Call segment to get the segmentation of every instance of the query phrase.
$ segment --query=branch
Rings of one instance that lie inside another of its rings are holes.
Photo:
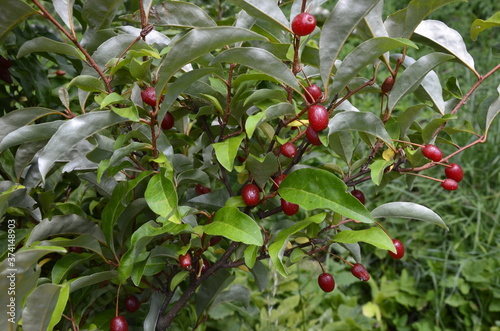
[[[87,51],[78,41],[75,36],[74,36],[67,31],[37,0],[32,0],[35,5],[40,9],[42,13],[41,15],[45,17],[51,21],[73,44],[82,52],[87,60],[87,64],[93,68],[98,74],[101,78],[105,84],[108,94],[112,92],[112,88],[109,80],[99,66],[90,55]]]

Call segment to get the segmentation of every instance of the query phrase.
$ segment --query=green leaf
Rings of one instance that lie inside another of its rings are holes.
[[[0,141],[4,139],[9,133],[18,129],[19,128],[29,124],[45,116],[51,115],[58,114],[62,116],[62,113],[54,110],[45,108],[37,107],[31,107],[29,108],[25,108],[10,112],[1,117],[0,118]]]
[[[283,30],[292,33],[289,27],[290,25],[282,10],[279,7],[276,1],[248,0],[229,0],[229,2],[233,3],[247,12],[251,16],[258,18],[271,24],[278,27]]]
[[[116,270],[96,272],[87,276],[82,276],[78,278],[71,282],[70,288],[70,292],[72,293],[82,288],[86,287],[106,281],[116,278],[118,273]]]
[[[44,330],[51,331],[61,318],[69,297],[69,283],[62,285],[58,285],[48,283],[38,286],[28,297],[23,312],[22,318],[23,322],[23,329],[30,330]]]
[[[68,274],[74,267],[79,265],[88,260],[94,258],[93,254],[85,253],[78,254],[76,253],[71,253],[64,256],[56,262],[52,268],[51,277],[53,283],[56,284],[60,283]]]
[[[277,270],[282,276],[287,277],[288,273],[282,261],[284,256],[284,254],[289,237],[302,230],[308,226],[313,223],[320,224],[325,218],[327,213],[320,213],[297,223],[292,226],[285,229],[279,232],[275,240],[269,247],[268,251],[271,259],[273,263]]]
[[[430,46],[437,48],[437,50],[444,49],[469,68],[477,75],[479,75],[474,68],[474,60],[467,50],[466,45],[461,35],[455,30],[449,27],[443,22],[435,20],[423,20],[418,26],[415,31],[415,34],[419,35],[426,39]]]
[[[241,242],[245,244],[261,246],[263,245],[263,239],[260,228],[256,222],[249,216],[241,212],[236,207],[225,207],[218,210],[215,214],[213,222],[205,226],[204,227],[204,233],[211,235],[218,235],[223,236],[233,241]]]
[[[74,31],[73,18],[73,12],[74,0],[53,0],[53,4],[54,8],[61,19],[69,29],[71,31],[69,32]]]
[[[390,147],[393,148],[390,136],[385,129],[382,121],[377,116],[369,112],[365,112],[345,111],[336,114],[329,122],[329,134],[333,134],[334,132],[347,131],[358,131],[367,133],[379,138]]]
[[[405,39],[395,39],[387,37],[378,37],[367,40],[357,47],[350,53],[345,58],[338,69],[332,84],[328,91],[333,95],[340,93],[345,86],[349,83],[349,81],[358,75],[360,71],[385,53],[396,48],[407,46],[417,48],[415,44],[409,40]]]
[[[279,188],[279,193],[282,198],[289,202],[299,204],[303,209],[308,210],[321,209],[326,208],[338,213],[346,217],[365,223],[373,223],[373,219],[371,215],[361,203],[347,191],[347,187],[343,181],[332,173],[324,170],[309,168],[303,168],[290,173],[281,184]]]
[[[449,229],[444,222],[441,217],[432,210],[426,207],[419,204],[408,202],[390,202],[377,207],[371,211],[374,218],[402,218],[413,219],[430,222],[436,224],[445,229],[449,231]]]
[[[153,211],[162,217],[169,218],[169,221],[180,224],[181,220],[178,211],[178,198],[175,186],[171,180],[166,177],[164,173],[160,173],[153,176],[149,181],[144,195],[148,205],[151,209]]]
[[[205,27],[213,27],[217,25],[211,17],[206,12],[196,5],[182,1],[164,1],[152,7],[152,8],[149,18],[149,23],[158,26],[171,26],[188,28]],[[136,20],[140,21],[140,16],[133,15]]]
[[[212,51],[237,42],[252,40],[266,40],[263,36],[246,29],[225,26],[213,27],[193,29],[173,43],[170,50],[160,65],[158,74],[157,93],[161,92],[174,74],[182,68],[183,66]]]
[[[323,85],[327,86],[334,67],[335,62],[340,52],[342,47],[349,36],[359,23],[373,8],[380,0],[361,0],[357,1],[345,0],[339,0],[322,27],[319,44],[320,70]]]
[[[279,166],[278,159],[274,153],[270,152],[265,155],[265,157],[257,157],[251,154],[249,156],[246,161],[245,165],[247,170],[251,173],[256,183],[259,187],[264,187],[265,183],[270,179],[268,178],[279,170]]]
[[[173,277],[170,283],[170,290],[173,291],[174,291],[177,286],[185,279],[189,276],[189,271],[180,271]]]
[[[54,164],[61,156],[74,147],[77,143],[110,126],[127,121],[127,119],[117,115],[110,111],[99,111],[84,114],[76,117],[64,123],[51,138],[40,155],[38,161],[39,170],[43,180]]]
[[[93,30],[98,31],[106,28],[110,26],[112,21],[120,7],[123,5],[124,0],[87,0],[83,5],[82,11],[82,15],[85,20]]]
[[[388,109],[393,110],[399,101],[406,95],[416,90],[427,74],[435,67],[444,62],[455,58],[451,55],[440,53],[430,53],[422,57],[413,64],[408,67],[401,75],[399,75],[389,95],[388,102]]]
[[[256,262],[257,254],[259,250],[260,247],[255,245],[251,245],[247,247],[244,252],[244,258],[245,264],[249,269],[253,268]]]
[[[113,229],[117,220],[130,203],[132,199],[132,193],[137,185],[141,183],[144,180],[149,178],[150,172],[146,171],[142,171],[135,179],[117,184],[113,190],[111,197],[102,212],[101,220],[102,218],[101,226],[108,245],[114,252],[113,233]]]
[[[490,127],[492,123],[495,118],[500,112],[500,96],[489,106],[486,118],[485,132],[484,135],[487,136]],[[497,89],[498,94],[500,95],[500,84]]]
[[[33,242],[41,240],[51,236],[76,235],[82,235],[84,234],[92,236],[99,241],[103,243],[105,242],[104,234],[97,224],[85,218],[75,215],[67,215],[59,216],[53,216],[52,220],[46,219],[43,220],[35,226],[26,242],[26,245],[30,246]]]
[[[3,44],[4,39],[10,31],[27,18],[32,15],[38,12],[22,1],[18,0],[0,0],[0,8],[3,8],[0,11],[0,44]]]
[[[106,92],[106,89],[104,83],[99,79],[95,77],[88,75],[81,75],[76,77],[67,85],[67,89],[69,89],[73,86],[75,86],[84,91],[89,92]]]
[[[30,54],[34,52],[43,52],[52,53],[71,56],[77,59],[84,61],[86,57],[76,47],[66,43],[58,42],[54,40],[44,37],[38,37],[24,43],[20,48],[18,52],[17,57],[23,57]]]
[[[217,159],[222,166],[229,171],[232,171],[234,163],[234,160],[237,154],[237,152],[241,143],[245,137],[245,134],[241,134],[238,136],[229,138],[223,141],[212,145],[215,151]]]
[[[299,93],[303,93],[299,85],[297,79],[288,66],[281,60],[265,49],[252,47],[242,47],[240,48],[233,48],[225,51],[216,56],[210,64],[224,62],[237,63],[259,71],[270,76],[283,83],[291,87]]]
[[[382,179],[385,172],[386,167],[393,163],[393,161],[391,160],[387,161],[384,159],[377,159],[379,160],[375,160],[371,165],[370,163],[371,177],[372,181],[377,185],[380,185]]]
[[[0,142],[0,153],[6,149],[10,147],[19,145],[40,140],[49,139],[59,128],[66,121],[58,120],[50,122],[25,126],[11,132],[4,137]]]
[[[370,227],[372,228],[361,230],[346,230],[339,232],[331,239],[337,242],[349,244],[352,244],[360,242],[365,242],[381,249],[393,251],[394,253],[394,245],[391,239],[383,230],[378,227]]]
[[[154,239],[167,233],[174,235],[186,231],[188,233],[191,226],[187,224],[183,224],[181,225],[168,222],[161,226],[157,223],[153,221],[149,221],[138,228],[133,234],[130,241],[130,247],[126,253],[122,257],[120,261],[120,265],[118,269],[119,273],[119,277],[121,281],[125,281],[132,274],[137,257],[144,252],[145,247]]]
[[[486,20],[478,19],[475,20],[472,24],[470,30],[470,38],[474,41],[476,41],[479,34],[480,33],[485,30],[492,27],[496,27],[500,26],[500,11],[498,11],[492,16]]]

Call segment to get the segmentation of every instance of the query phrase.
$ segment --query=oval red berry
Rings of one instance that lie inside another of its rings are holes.
[[[260,201],[260,192],[258,187],[254,184],[248,184],[243,187],[241,194],[242,194],[243,202],[244,200],[245,204],[252,207],[257,205]]]
[[[133,312],[137,311],[140,307],[141,304],[139,300],[136,296],[132,295],[129,295],[125,300],[125,307],[129,312]]]
[[[305,94],[307,102],[312,103],[313,103],[319,100],[322,96],[322,92],[320,88],[317,85],[313,84],[305,88],[306,91]]]
[[[328,112],[324,106],[320,105],[314,105],[309,108],[308,113],[308,118],[310,126],[317,132],[318,132],[322,131],[328,127],[329,117]]]
[[[281,206],[282,210],[286,215],[291,216],[295,215],[299,210],[299,205],[287,201],[283,199],[281,199]]]
[[[333,291],[335,287],[335,283],[334,279],[332,275],[328,273],[323,273],[318,276],[318,284],[323,291],[326,292],[331,292]]]
[[[292,158],[296,156],[297,154],[297,150],[296,146],[292,143],[290,142],[285,143],[285,144],[280,146],[280,150],[282,155],[288,158]]]
[[[400,240],[396,239],[392,239],[392,241],[396,249],[396,253],[394,253],[390,251],[388,251],[391,256],[396,259],[402,259],[405,253],[405,248],[403,244]]]
[[[312,14],[308,13],[300,13],[292,20],[291,27],[294,34],[298,36],[304,36],[309,34],[313,32],[316,26],[316,19]]]
[[[448,178],[444,180],[441,185],[445,190],[449,191],[453,191],[458,189],[458,184],[455,180]]]
[[[117,316],[113,318],[112,318],[110,322],[110,331],[128,331],[128,324],[126,320],[123,316]]]
[[[351,272],[354,276],[362,281],[368,281],[370,278],[370,276],[366,269],[362,264],[358,263],[357,263],[352,267]]]
[[[435,162],[439,162],[443,157],[443,154],[441,150],[436,146],[432,144],[428,144],[423,148],[422,153],[425,157]]]
[[[322,144],[318,134],[311,126],[307,126],[309,127],[306,130],[306,137],[309,142],[314,145],[318,146]]]
[[[463,170],[458,164],[454,163],[453,163],[446,167],[445,169],[445,173],[446,177],[454,180],[458,183],[459,182],[463,179],[464,175]]]

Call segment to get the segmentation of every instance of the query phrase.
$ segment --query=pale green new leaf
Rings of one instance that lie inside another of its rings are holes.
[[[215,143],[212,145],[215,151],[216,157],[219,162],[223,167],[229,171],[232,171],[234,163],[237,153],[238,149],[242,142],[245,137],[245,134],[241,134],[238,136],[229,138],[221,142]]]
[[[499,27],[500,25],[500,11],[498,11],[492,16],[486,20],[478,19],[475,20],[472,24],[470,30],[470,38],[474,41],[476,41],[479,34],[480,33],[485,30],[489,28],[495,27]]]
[[[360,242],[365,242],[381,249],[393,251],[394,253],[394,245],[391,239],[383,230],[378,227],[370,227],[372,228],[361,230],[346,230],[339,232],[331,239],[337,242],[349,244],[352,244]]]
[[[281,275],[285,277],[288,275],[287,271],[282,261],[284,256],[284,254],[289,237],[298,232],[302,230],[308,226],[313,223],[320,224],[325,218],[327,213],[320,213],[299,222],[290,227],[286,228],[279,232],[275,240],[269,247],[268,251],[273,264]]]
[[[160,173],[153,176],[148,183],[148,185],[144,194],[147,203],[151,210],[163,217],[169,217],[169,221],[176,223],[180,223],[181,221],[179,217],[177,208],[178,206],[178,198],[175,186],[171,180],[166,177],[164,173]]]
[[[263,245],[263,237],[259,225],[249,216],[241,212],[235,207],[223,207],[216,212],[213,220],[214,221],[204,227],[203,232],[210,235],[219,235],[227,238],[233,241],[241,242],[245,244],[261,246]]]

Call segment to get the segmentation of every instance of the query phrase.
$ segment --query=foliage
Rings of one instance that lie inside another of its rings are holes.
[[[422,173],[440,178],[446,163],[474,150],[494,135],[495,118],[500,110],[500,88],[489,84],[500,65],[478,66],[461,34],[441,20],[426,18],[441,7],[459,2],[414,0],[386,16],[383,0],[339,1],[332,7],[324,1],[269,1],[237,0],[213,2],[44,1],[0,0],[1,79],[0,96],[4,108],[0,123],[0,196],[2,255],[0,290],[9,294],[9,276],[15,268],[15,295],[0,295],[0,304],[4,307],[15,298],[15,314],[2,314],[0,320],[23,329],[108,329],[111,317],[125,313],[129,325],[146,330],[212,328],[268,330],[281,325],[291,329],[457,329],[457,324],[478,328],[482,320],[493,326],[494,320],[471,302],[488,304],[488,312],[498,312],[499,287],[482,291],[499,264],[490,254],[493,236],[484,244],[476,240],[472,251],[482,263],[460,259],[472,249],[452,246],[442,239],[461,225],[448,217],[450,210],[466,222],[465,236],[482,224],[470,222],[465,193],[446,193],[443,204],[433,207],[427,197],[444,193],[434,180],[419,190]],[[307,137],[309,103],[304,88],[315,83],[324,91],[320,102],[329,110],[328,128],[318,133],[320,144]],[[392,237],[403,238],[409,247],[419,230],[425,232],[429,244],[401,262],[379,260],[393,250]],[[306,9],[317,16],[318,25],[312,34],[299,38],[289,29],[292,18]],[[498,13],[471,24],[470,37],[474,40],[498,25]],[[324,271],[334,274],[339,290],[318,296],[317,276]],[[421,153],[422,144],[438,144],[446,152],[441,162],[429,162]],[[355,261],[374,271],[369,283],[359,283],[348,271]],[[261,189],[258,206],[247,206],[240,189],[251,182]],[[474,112],[465,105],[482,85],[494,90]],[[411,273],[413,263],[430,267],[421,278],[432,278],[435,286],[419,290],[419,273]],[[364,192],[382,193],[364,205],[349,192],[363,183]],[[123,313],[123,299],[133,293],[142,303],[138,312]],[[439,68],[456,68],[475,80],[462,92],[463,78],[441,73]],[[280,199],[300,205],[299,213],[290,217],[282,214]],[[296,157],[281,156],[279,147],[289,141],[297,146]],[[146,102],[140,92],[153,85],[158,99]],[[437,308],[451,311],[457,320],[430,316]],[[173,128],[162,130],[162,121],[168,113],[176,119]],[[191,255],[191,266],[180,267],[179,256]],[[387,77],[395,78],[394,86],[380,90]],[[451,290],[446,297],[435,295],[442,286]]]

